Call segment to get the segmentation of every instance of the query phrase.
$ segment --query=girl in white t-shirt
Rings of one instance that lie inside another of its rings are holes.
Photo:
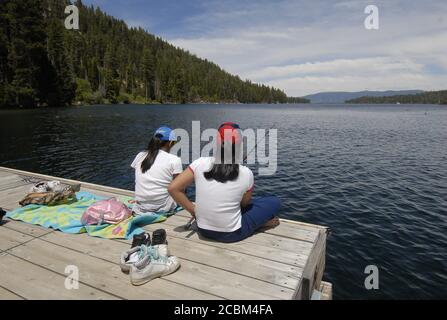
[[[177,138],[173,130],[167,127],[159,127],[149,143],[147,150],[138,154],[130,166],[135,169],[135,203],[133,207],[134,214],[138,214],[154,212],[163,212],[167,213],[174,210],[178,205],[169,194],[167,189],[169,185],[177,175],[183,171],[181,159],[175,155],[169,153],[171,148],[176,143]]]
[[[238,164],[236,155],[241,139],[238,125],[233,123],[225,123],[220,126],[217,138],[218,144],[218,154],[213,157],[203,157],[196,160],[181,174],[172,182],[168,189],[174,200],[191,213],[197,222],[199,233],[205,237],[224,242],[236,242],[248,237],[261,227],[273,227],[279,224],[278,213],[280,205],[279,199],[275,197],[267,197],[252,199],[252,193],[254,186],[254,179],[252,171],[248,167]],[[194,205],[186,196],[184,190],[195,181],[196,191],[196,201]]]

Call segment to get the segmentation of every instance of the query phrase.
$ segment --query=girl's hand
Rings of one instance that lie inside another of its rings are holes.
[[[168,191],[174,200],[181,206],[195,217],[195,206],[187,197],[184,191],[186,188],[194,182],[194,175],[190,169],[186,169],[179,175],[173,180],[168,188]]]

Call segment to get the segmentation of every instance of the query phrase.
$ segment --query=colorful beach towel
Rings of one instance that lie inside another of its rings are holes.
[[[81,224],[81,216],[88,207],[97,201],[107,199],[107,197],[101,197],[85,191],[76,193],[77,200],[72,202],[73,203],[51,206],[31,204],[14,210],[7,213],[6,217],[49,228],[52,228],[63,232],[75,234],[82,233],[87,233],[92,236],[104,238],[121,238],[130,239],[136,234],[144,232],[142,227],[149,224],[161,222],[167,219],[168,214],[158,213],[150,213],[127,219],[118,224],[88,225]],[[131,197],[123,196],[117,198],[131,208]]]

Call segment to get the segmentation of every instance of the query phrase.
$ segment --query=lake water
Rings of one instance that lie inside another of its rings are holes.
[[[333,231],[328,241],[325,279],[334,284],[334,299],[403,298],[447,298],[447,107],[419,105],[379,106],[321,105],[192,105],[156,106],[116,105],[52,109],[0,111],[0,164],[5,166],[128,189],[133,189],[133,173],[129,166],[138,151],[144,149],[153,130],[162,123],[175,128],[191,129],[191,121],[200,119],[202,128],[217,127],[222,121],[236,121],[243,128],[278,128],[278,170],[274,176],[256,177],[255,195],[277,194],[283,202],[281,217],[329,226]],[[366,290],[364,285],[366,265],[376,265],[379,269],[379,290]]]

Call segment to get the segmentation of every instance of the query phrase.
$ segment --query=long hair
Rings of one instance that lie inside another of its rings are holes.
[[[234,144],[231,145],[232,153],[231,152],[232,159],[231,163],[225,163],[224,159],[225,157],[225,144],[223,143],[220,150],[220,161],[214,164],[210,171],[204,173],[204,177],[208,180],[215,180],[219,182],[224,183],[228,181],[233,181],[237,179],[239,174],[239,164],[235,161],[236,157],[236,145]]]
[[[141,164],[141,169],[143,173],[144,173],[149,170],[152,166],[158,154],[160,149],[166,145],[169,144],[169,141],[164,141],[160,139],[163,136],[159,134],[156,134],[150,141],[147,148],[147,155]]]

